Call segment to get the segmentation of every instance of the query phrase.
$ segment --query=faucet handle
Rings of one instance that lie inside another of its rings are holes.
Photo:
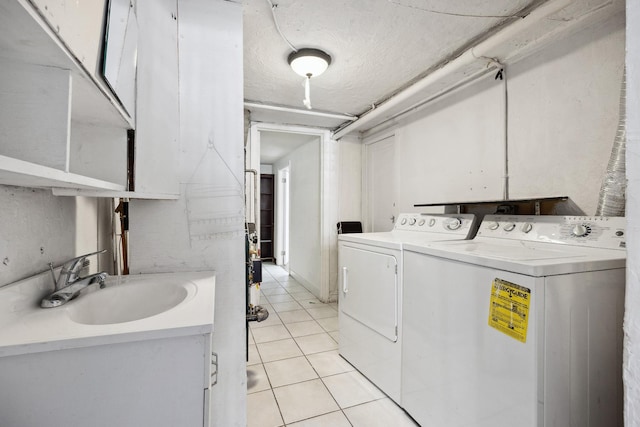
[[[99,254],[104,253],[106,252],[106,248],[102,250],[98,251],[78,256],[65,262],[62,266],[64,268],[68,268],[66,269],[70,271],[74,271],[78,268],[79,264],[81,267],[84,262],[85,258],[89,257],[90,256]]]
[[[63,287],[76,280],[80,270],[84,266],[84,262],[87,257],[98,254],[105,253],[106,249],[78,256],[67,261],[63,263],[59,276],[58,280],[56,283],[56,289]]]

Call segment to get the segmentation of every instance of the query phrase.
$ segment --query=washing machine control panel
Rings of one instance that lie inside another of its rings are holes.
[[[472,214],[436,214],[404,213],[399,215],[393,230],[454,234],[471,237],[470,233],[474,232],[476,216]]]
[[[577,216],[546,216],[486,215],[479,228],[477,236],[529,241],[533,241],[615,249],[625,249],[625,218],[621,217]]]

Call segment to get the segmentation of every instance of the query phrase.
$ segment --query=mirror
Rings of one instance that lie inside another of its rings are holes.
[[[138,28],[134,0],[109,0],[107,8],[107,14],[103,55],[103,65],[102,70],[104,78],[123,106],[133,118],[135,113],[135,89],[137,54]]]

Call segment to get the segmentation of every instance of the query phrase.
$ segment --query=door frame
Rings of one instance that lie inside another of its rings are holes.
[[[320,242],[320,276],[319,285],[320,295],[315,295],[323,302],[337,301],[337,275],[331,273],[331,259],[332,249],[338,245],[335,230],[335,225],[338,220],[338,188],[337,184],[338,156],[337,142],[332,139],[330,130],[324,129],[268,123],[254,122],[250,125],[251,162],[250,167],[259,170],[260,164],[260,131],[271,131],[287,133],[293,133],[319,137],[320,143]],[[337,264],[337,259],[333,264]]]

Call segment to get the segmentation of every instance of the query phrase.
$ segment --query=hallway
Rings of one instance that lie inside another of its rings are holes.
[[[249,359],[247,366],[247,385],[248,427],[278,427],[283,426],[312,427],[373,427],[377,426],[412,427],[417,426],[404,412],[348,363],[338,355],[338,303],[323,304],[292,278],[281,267],[271,264],[264,264],[263,271],[261,305],[269,311],[269,318],[261,323],[250,322]]]

